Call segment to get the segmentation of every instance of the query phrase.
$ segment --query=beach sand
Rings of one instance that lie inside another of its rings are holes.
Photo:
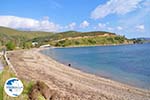
[[[44,82],[48,85],[51,90],[56,92],[60,96],[56,99],[59,100],[150,100],[150,91],[137,88],[133,87],[117,82],[101,77],[83,72],[79,70],[70,67],[62,64],[45,55],[42,54],[38,51],[41,49],[33,49],[29,50],[22,50],[10,52],[9,51],[7,55],[10,59],[10,61],[14,67],[16,71],[19,78],[24,79],[28,81],[37,81],[39,80]]]

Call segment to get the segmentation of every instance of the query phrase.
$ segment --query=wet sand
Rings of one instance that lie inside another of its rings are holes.
[[[41,49],[33,49],[29,50],[24,50],[9,52],[7,56],[10,58],[10,61],[14,67],[16,71],[19,78],[24,79],[28,81],[37,81],[39,80],[44,82],[48,85],[51,90],[57,91],[57,92],[60,96],[61,97],[56,100],[150,100],[150,91],[137,88],[114,81],[101,77],[83,72],[79,70],[70,67],[62,64],[45,55],[42,54],[38,51]]]

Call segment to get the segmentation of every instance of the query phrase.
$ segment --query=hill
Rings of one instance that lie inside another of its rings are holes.
[[[132,41],[128,39],[124,36],[117,35],[114,33],[107,32],[101,31],[85,32],[67,31],[69,32],[64,32],[57,34],[53,34],[50,39],[50,41],[49,39],[51,45],[56,46],[66,47],[71,46],[71,47],[74,46],[89,46],[104,45],[111,45],[126,44],[132,43]]]
[[[9,28],[4,27],[0,27],[0,47],[2,46],[6,46],[11,48],[14,49],[16,47],[21,48],[25,48],[38,47],[45,44],[49,44],[53,46],[65,47],[68,46],[85,46],[102,45],[112,45],[125,44],[132,43],[132,41],[128,39],[124,36],[117,35],[114,33],[107,32],[101,31],[84,32],[70,31],[55,33],[48,32],[32,31],[22,31]],[[37,43],[36,46],[32,44],[33,42]],[[14,48],[12,48],[13,46]]]
[[[69,31],[65,32],[60,32],[62,33],[52,35],[51,40],[58,40],[67,38],[71,37],[72,38],[79,37],[90,36],[88,37],[92,36],[105,35],[103,34],[115,35],[115,33],[112,33],[100,31],[86,32],[80,32],[72,31]]]
[[[23,36],[29,39],[32,39],[37,37],[41,37],[48,36],[54,34],[52,32],[48,32],[36,31],[22,31],[9,28],[3,27],[0,26],[0,34],[4,34],[10,36]]]
[[[30,44],[31,46],[31,42],[28,42],[31,40],[35,38],[42,37],[44,37],[49,36],[53,34],[52,32],[48,32],[32,31],[21,31],[9,28],[4,27],[0,27],[0,47],[3,46],[7,45],[10,41],[11,43],[15,44],[16,47],[26,48],[27,47],[25,46]]]
[[[144,43],[150,43],[150,38],[146,38],[142,37],[143,38],[137,38],[139,39]]]
[[[128,39],[124,36],[117,35],[114,33],[107,32],[101,31],[85,32],[69,31],[65,32],[61,32],[56,34],[54,34],[48,37],[37,38],[33,39],[35,41],[39,43],[45,43],[49,44],[53,46],[61,47],[80,46],[87,46],[104,45],[111,45],[126,44],[133,43],[132,41]]]
[[[149,43],[150,43],[150,38],[146,38],[142,37],[140,38],[134,38],[132,39],[134,43],[138,44]]]

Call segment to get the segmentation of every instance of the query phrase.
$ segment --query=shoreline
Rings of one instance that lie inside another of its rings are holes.
[[[147,87],[142,87],[143,86],[137,85],[137,84],[132,84],[132,83],[130,83],[130,81],[125,83],[125,81],[115,80],[108,76],[106,76],[102,74],[99,74],[90,71],[92,71],[86,70],[84,68],[80,68],[80,67],[83,67],[81,66],[79,67],[79,66],[73,66],[72,64],[71,66],[68,66],[68,64],[71,64],[72,63],[66,62],[65,63],[63,61],[62,62],[58,60],[51,57],[43,53],[40,51],[47,50],[47,49],[51,49],[51,47],[50,48],[42,48],[41,50],[39,50],[39,52],[46,56],[50,57],[52,60],[55,60],[56,62],[60,63],[66,66],[66,67],[70,67],[77,70],[80,70],[81,72],[83,72],[83,73],[88,73],[88,74],[91,74],[97,76],[97,77],[101,77],[109,80],[112,80],[112,81],[118,82],[118,83],[124,84],[128,86],[130,86],[135,88],[142,89],[142,90],[150,91],[150,88],[147,88]],[[80,48],[80,47],[62,47],[62,50],[63,48]],[[134,44],[127,44],[127,45],[134,45]],[[117,46],[124,46],[124,45],[117,45]],[[91,46],[87,46],[87,47],[91,47]],[[92,47],[95,47],[95,46],[92,46]],[[98,47],[97,45],[96,47]],[[58,49],[60,48],[58,47]],[[57,47],[56,48],[57,49]],[[139,45],[140,45],[140,44]],[[101,47],[101,46],[100,46]],[[61,47],[60,47],[61,48]],[[52,48],[53,49],[53,48]],[[54,49],[55,49],[55,48]],[[104,74],[105,74],[105,73]]]
[[[95,100],[101,100],[100,98],[107,100],[113,100],[111,99],[118,100],[126,100],[130,99],[137,100],[148,100],[150,97],[150,91],[138,88],[137,88],[124,84],[118,82],[102,77],[92,74],[86,73],[82,71],[65,65],[60,63],[49,57],[39,52],[42,50],[46,48],[41,48],[39,49],[33,49],[27,50],[15,51],[8,53],[8,57],[10,58],[10,61],[14,67],[19,77],[21,78],[29,81],[34,80],[34,81],[41,80],[45,82],[50,88],[63,94],[64,97],[70,97],[72,98],[68,100],[79,100],[79,98],[86,100],[91,100],[87,98],[87,96],[92,98]]]
[[[105,79],[107,79],[112,81],[114,81],[128,86],[133,87],[138,89],[146,90],[146,91],[150,91],[150,89],[146,89],[146,88],[138,87],[137,85],[133,84],[132,85],[128,83],[125,83],[118,80],[114,80],[111,77],[108,77],[102,74],[96,74],[96,73],[92,72],[89,71],[89,70],[84,70],[85,69],[79,68],[79,66],[73,66],[71,65],[71,66],[68,66],[68,64],[71,64],[68,62],[68,63],[62,63],[62,62],[60,62],[59,60],[57,60],[43,53],[40,51],[46,50],[51,48],[42,48],[42,49],[38,50],[38,52],[48,57],[50,57],[53,60],[61,64],[65,65],[67,67],[73,68],[73,69],[78,70],[84,73],[86,73],[91,75],[94,75],[98,77],[100,77]],[[76,48],[76,47],[66,47],[66,48]],[[117,45],[117,46],[122,46],[122,45]],[[87,46],[87,47],[91,47],[91,46]],[[132,45],[132,44],[129,44],[129,45]],[[58,49],[56,48],[56,49]],[[63,47],[62,48],[63,48]],[[78,47],[77,47],[78,48]]]
[[[105,47],[110,46],[119,46],[130,45],[134,45],[134,43],[131,43],[127,44],[112,44],[100,45],[84,45],[76,46],[72,46],[60,47],[55,47],[53,46],[49,48],[74,48],[87,47],[97,47],[101,46],[99,47],[107,46]]]

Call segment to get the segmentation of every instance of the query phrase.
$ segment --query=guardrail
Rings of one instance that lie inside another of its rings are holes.
[[[9,60],[6,54],[8,53],[6,51],[4,54],[4,58],[8,66],[12,69],[16,76],[17,76],[17,73],[13,66]]]

